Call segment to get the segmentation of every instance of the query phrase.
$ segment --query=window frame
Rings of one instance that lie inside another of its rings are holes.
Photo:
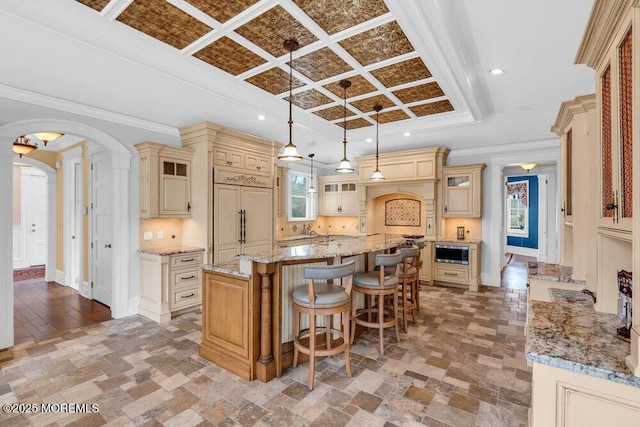
[[[313,183],[314,188],[318,188],[315,182],[312,183],[311,175],[307,173],[290,170],[287,174],[287,201],[286,205],[287,211],[287,218],[289,222],[304,221],[314,221],[316,218],[316,195],[319,193],[309,193],[308,190]],[[303,198],[303,196],[292,194],[292,187],[291,182],[293,176],[300,176],[305,178],[305,194],[304,198],[306,199],[306,213],[305,217],[292,217],[293,198]],[[315,181],[315,176],[313,180]]]
[[[524,228],[517,230],[511,228],[511,213],[512,209],[511,203],[514,198],[507,194],[506,199],[506,228],[507,236],[529,238],[529,203],[525,206],[516,209],[524,211]],[[510,184],[520,184],[524,183],[526,188],[527,200],[529,200],[530,193],[528,180],[517,181],[507,182],[507,186]]]

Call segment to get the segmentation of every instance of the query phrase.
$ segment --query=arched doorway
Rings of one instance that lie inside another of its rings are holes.
[[[112,172],[111,179],[111,224],[114,231],[112,246],[114,250],[110,261],[111,267],[111,288],[112,292],[111,303],[112,317],[119,318],[135,313],[137,305],[130,297],[136,294],[138,280],[133,278],[131,262],[132,256],[136,249],[137,241],[131,237],[138,230],[136,225],[133,234],[130,208],[131,188],[130,166],[131,152],[126,146],[102,130],[76,122],[61,120],[36,119],[11,123],[0,127],[0,141],[6,143],[0,145],[0,194],[8,203],[0,204],[0,253],[11,254],[13,247],[12,224],[13,210],[12,195],[13,171],[12,165],[14,156],[11,149],[11,143],[18,136],[45,130],[53,130],[66,134],[75,135],[96,144],[109,154]],[[0,349],[13,346],[13,314],[12,257],[0,257]]]

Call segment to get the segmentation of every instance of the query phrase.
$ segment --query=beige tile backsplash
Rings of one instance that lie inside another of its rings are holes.
[[[141,249],[150,249],[174,246],[182,244],[182,219],[170,218],[140,220],[140,232],[139,236],[140,246]],[[144,240],[143,236],[145,232],[152,232],[152,240]],[[162,232],[162,238],[158,240],[158,232]]]

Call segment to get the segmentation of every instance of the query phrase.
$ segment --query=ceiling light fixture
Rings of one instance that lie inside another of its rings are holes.
[[[27,154],[37,149],[37,143],[31,143],[27,137],[23,135],[16,138],[16,139],[13,143],[13,152],[21,158],[25,154]]]
[[[344,89],[344,116],[343,125],[344,129],[343,150],[343,158],[340,163],[338,169],[337,167],[336,172],[343,173],[353,173],[354,171],[347,157],[346,151],[347,145],[347,139],[346,135],[347,131],[347,125],[346,121],[347,113],[347,109],[346,105],[347,101],[346,90],[351,86],[351,82],[348,80],[343,80],[338,84]]]
[[[535,168],[537,165],[537,163],[531,163],[527,164],[520,164],[519,166],[523,169],[528,173],[529,173],[531,169]]]
[[[310,169],[311,171],[310,184],[311,184],[308,190],[308,193],[316,193],[317,191],[313,185],[314,183],[313,167],[313,163],[314,153],[308,155],[308,156],[311,160],[311,165]]]
[[[63,134],[58,132],[38,132],[36,133],[32,134],[43,142],[46,147],[48,143],[48,142],[52,141],[62,136],[63,136]]]
[[[408,132],[404,132],[403,135],[403,136],[407,137],[411,136],[411,132],[407,131]]]
[[[289,64],[290,68],[289,79],[289,118],[288,122],[289,130],[289,142],[284,148],[282,153],[278,158],[278,160],[287,161],[298,161],[302,160],[302,156],[298,152],[296,147],[292,142],[292,128],[293,124],[292,115],[292,100],[293,102],[292,93],[292,51],[299,49],[299,43],[294,39],[286,39],[283,44],[284,48],[289,51]]]
[[[364,141],[368,143],[374,142],[373,141],[373,139],[372,138],[368,138]]]
[[[255,118],[259,121],[263,121],[266,120],[266,116],[262,114],[260,114]]]
[[[492,75],[499,76],[506,74],[506,70],[499,68],[494,68],[489,71]]]
[[[379,143],[379,113],[383,107],[377,103],[373,108],[376,113],[376,157],[375,155],[376,161],[376,169],[372,174],[370,178],[371,181],[381,181],[385,179],[383,175],[379,169],[378,163],[379,155],[378,149]]]

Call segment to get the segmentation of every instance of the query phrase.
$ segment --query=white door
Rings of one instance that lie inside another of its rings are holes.
[[[81,291],[83,259],[82,243],[83,237],[82,230],[83,226],[82,207],[82,167],[79,160],[74,159],[65,162],[64,171],[65,188],[64,197],[64,207],[65,211],[64,220],[65,250],[64,249],[65,269],[65,285],[77,290]]]
[[[108,153],[104,152],[92,154],[91,173],[91,183],[92,187],[90,207],[91,217],[91,243],[90,247],[91,261],[91,276],[90,281],[92,289],[92,298],[108,306],[112,306],[112,250],[112,238],[113,234],[112,219],[112,191],[111,184],[112,178],[111,159]]]
[[[244,187],[242,189],[242,200],[241,205],[244,212],[243,230],[244,252],[255,251],[266,251],[272,249],[273,223],[272,189]]]
[[[27,198],[27,221],[28,239],[27,254],[30,266],[46,264],[47,257],[47,179],[45,175],[34,170],[28,177],[28,183],[25,187],[29,193],[23,192],[23,197]]]

